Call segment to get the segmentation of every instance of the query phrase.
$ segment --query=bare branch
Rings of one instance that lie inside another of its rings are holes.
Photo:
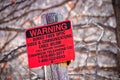
[[[80,1],[78,0],[76,0],[75,4],[74,5],[68,13],[68,14],[66,18],[67,19],[68,19],[71,13],[75,8],[76,7],[78,2]]]
[[[28,7],[33,4],[36,0],[33,0],[31,3],[27,4],[19,9],[15,9],[9,13],[5,18],[4,16],[1,20],[0,18],[0,21],[6,20],[5,19],[12,15],[14,15],[14,13],[16,13],[18,11],[23,10],[27,7]],[[16,3],[15,5],[17,5]],[[21,5],[20,3],[19,5]],[[28,0],[26,0],[26,1],[27,1]],[[17,8],[17,7],[16,6],[16,8]]]
[[[4,10],[10,6],[23,3],[23,2],[28,1],[30,0],[22,0],[15,3],[16,4],[11,3],[5,6],[0,9],[0,12]]]
[[[26,47],[25,43],[24,45],[19,46],[16,48],[10,51],[8,54],[4,55],[4,56],[1,60],[0,58],[0,63],[6,62],[8,59],[8,57],[15,53],[16,51],[22,48]]]
[[[16,28],[4,27],[0,27],[0,31],[11,31],[20,32],[24,32],[25,30],[26,29],[20,28]]]
[[[76,68],[73,70],[77,72],[80,71],[81,69],[84,70],[90,70],[95,69],[96,66],[80,66]],[[105,66],[107,67],[101,66],[98,67],[99,70],[103,70],[107,69],[109,71],[117,71],[119,69],[115,67],[113,66],[109,66],[111,67],[107,66],[109,67]]]
[[[73,1],[71,0],[66,0],[58,4],[52,6],[44,9],[44,8],[33,9],[24,13],[19,16],[14,17],[10,19],[4,21],[0,21],[0,24],[6,23],[10,21],[12,21],[16,19],[18,20],[19,19],[31,13],[32,12],[37,11],[41,12],[40,15],[43,11],[44,12],[50,9],[61,7],[63,5],[64,5],[70,1]]]
[[[93,25],[93,26],[89,26],[85,27],[83,26],[87,24],[81,24],[73,25],[73,28],[84,29],[89,28],[93,28],[97,26],[94,26],[94,24],[90,23],[90,25]],[[101,23],[96,23],[99,25],[105,29],[103,30],[108,30],[114,32],[115,32],[115,28],[111,27],[113,26],[108,26]]]
[[[1,47],[3,48],[0,48],[0,54],[4,48],[13,40],[17,37],[18,33],[17,32],[15,36],[14,36]]]
[[[0,31],[11,31],[20,32],[24,32],[26,30],[23,28],[17,28],[5,27],[0,27]],[[76,24],[78,25],[73,25],[73,29],[77,28],[80,29],[90,28],[94,28],[96,26],[83,27],[82,26],[87,24]],[[113,27],[104,25],[105,24],[97,23],[106,30],[108,30],[114,32],[115,32],[115,29]]]
[[[114,14],[113,14],[106,16],[96,15],[92,15],[82,14],[78,14],[80,15],[76,15],[70,18],[72,18],[73,19],[77,17],[78,18],[82,18],[86,17],[91,18],[106,18],[107,19],[114,16]]]
[[[81,77],[85,76],[89,77],[85,80],[90,80],[88,78],[92,76],[94,76],[94,74],[86,73],[87,74],[79,73],[73,73],[75,74],[69,73],[69,76],[83,76]],[[113,80],[113,79],[106,77],[105,77],[101,75],[96,75],[98,76],[100,80]],[[73,79],[72,78],[72,80],[73,80]]]

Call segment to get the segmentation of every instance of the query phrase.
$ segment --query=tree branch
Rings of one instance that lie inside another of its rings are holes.
[[[0,63],[7,62],[8,61],[8,57],[13,55],[16,51],[22,48],[26,47],[25,43],[24,45],[19,46],[16,48],[10,51],[8,54],[4,55],[4,56],[1,60],[0,58]]]
[[[0,21],[2,21],[11,16],[15,14],[13,13],[20,12],[18,11],[23,10],[33,4],[36,0],[33,0],[31,3],[27,4],[19,9],[16,9],[17,7],[12,11],[5,17],[4,16],[1,20],[0,18]],[[21,5],[20,3],[19,5]]]
[[[31,12],[38,11],[44,12],[50,9],[57,8],[58,7],[62,7],[60,6],[64,5],[70,1],[73,1],[71,0],[66,0],[58,4],[52,6],[44,9],[44,8],[33,9],[24,13],[19,16],[14,17],[10,19],[4,21],[0,21],[0,24],[6,23],[10,21],[12,21],[16,19],[18,20],[19,19],[31,13]],[[40,12],[40,14],[41,14],[41,13]]]
[[[75,1],[74,5],[68,13],[67,17],[65,18],[68,19],[73,9],[74,10],[76,8],[77,4],[79,1],[80,0],[76,0],[76,3]]]
[[[30,0],[22,0],[15,3],[16,4],[11,3],[5,6],[0,9],[0,12],[4,10],[10,6],[23,3],[23,2],[28,1]]]
[[[2,46],[2,48],[0,48],[0,54],[4,48],[13,40],[17,37],[18,33],[16,33],[13,37]]]
[[[20,32],[24,32],[26,30],[23,28],[16,28],[4,27],[0,27],[0,31],[11,31]],[[94,28],[96,26],[83,27],[83,26],[87,24],[76,24],[78,25],[73,25],[73,29],[78,28],[79,29],[92,28],[93,27]],[[107,26],[103,24],[99,23],[97,24],[102,25],[100,26],[106,29],[104,30],[108,30],[114,32],[115,32],[115,29],[111,26]]]
[[[0,31],[11,31],[20,32],[24,32],[25,30],[26,29],[16,28],[4,27],[0,27]]]

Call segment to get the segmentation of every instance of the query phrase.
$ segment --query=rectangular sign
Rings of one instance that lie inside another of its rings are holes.
[[[51,24],[43,26],[39,26],[34,28],[27,29],[25,33],[26,35],[26,43],[27,47],[28,59],[29,67],[31,68],[47,65],[57,63],[63,62],[71,60],[73,60],[75,56],[74,51],[73,35],[72,34],[71,22],[67,20],[68,21],[64,21]]]

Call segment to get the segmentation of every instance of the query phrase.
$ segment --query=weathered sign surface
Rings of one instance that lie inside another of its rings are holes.
[[[72,31],[71,23],[68,19],[67,21],[57,22],[58,23],[49,24],[44,26],[40,26],[33,28],[27,29],[25,33],[26,35],[26,41],[27,47],[28,59],[29,67],[32,68],[36,67],[41,66],[47,65],[55,63],[63,62],[71,60],[73,60],[75,56],[74,53],[74,47]]]

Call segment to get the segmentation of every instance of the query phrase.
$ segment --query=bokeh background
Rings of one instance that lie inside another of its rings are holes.
[[[68,67],[69,79],[72,80],[119,80],[117,62],[117,58],[116,58],[118,50],[120,50],[117,46],[115,32],[115,28],[116,24],[112,2],[111,0],[0,0],[0,80],[43,80],[45,79],[44,72],[44,68],[42,67],[38,67],[33,69],[29,69],[28,66],[27,56],[25,42],[25,29],[27,29],[33,27],[42,25],[41,19],[41,15],[48,12],[56,12],[62,14],[64,19],[62,20],[70,20],[72,21],[73,33],[75,48],[75,60],[71,62],[69,66]]]

